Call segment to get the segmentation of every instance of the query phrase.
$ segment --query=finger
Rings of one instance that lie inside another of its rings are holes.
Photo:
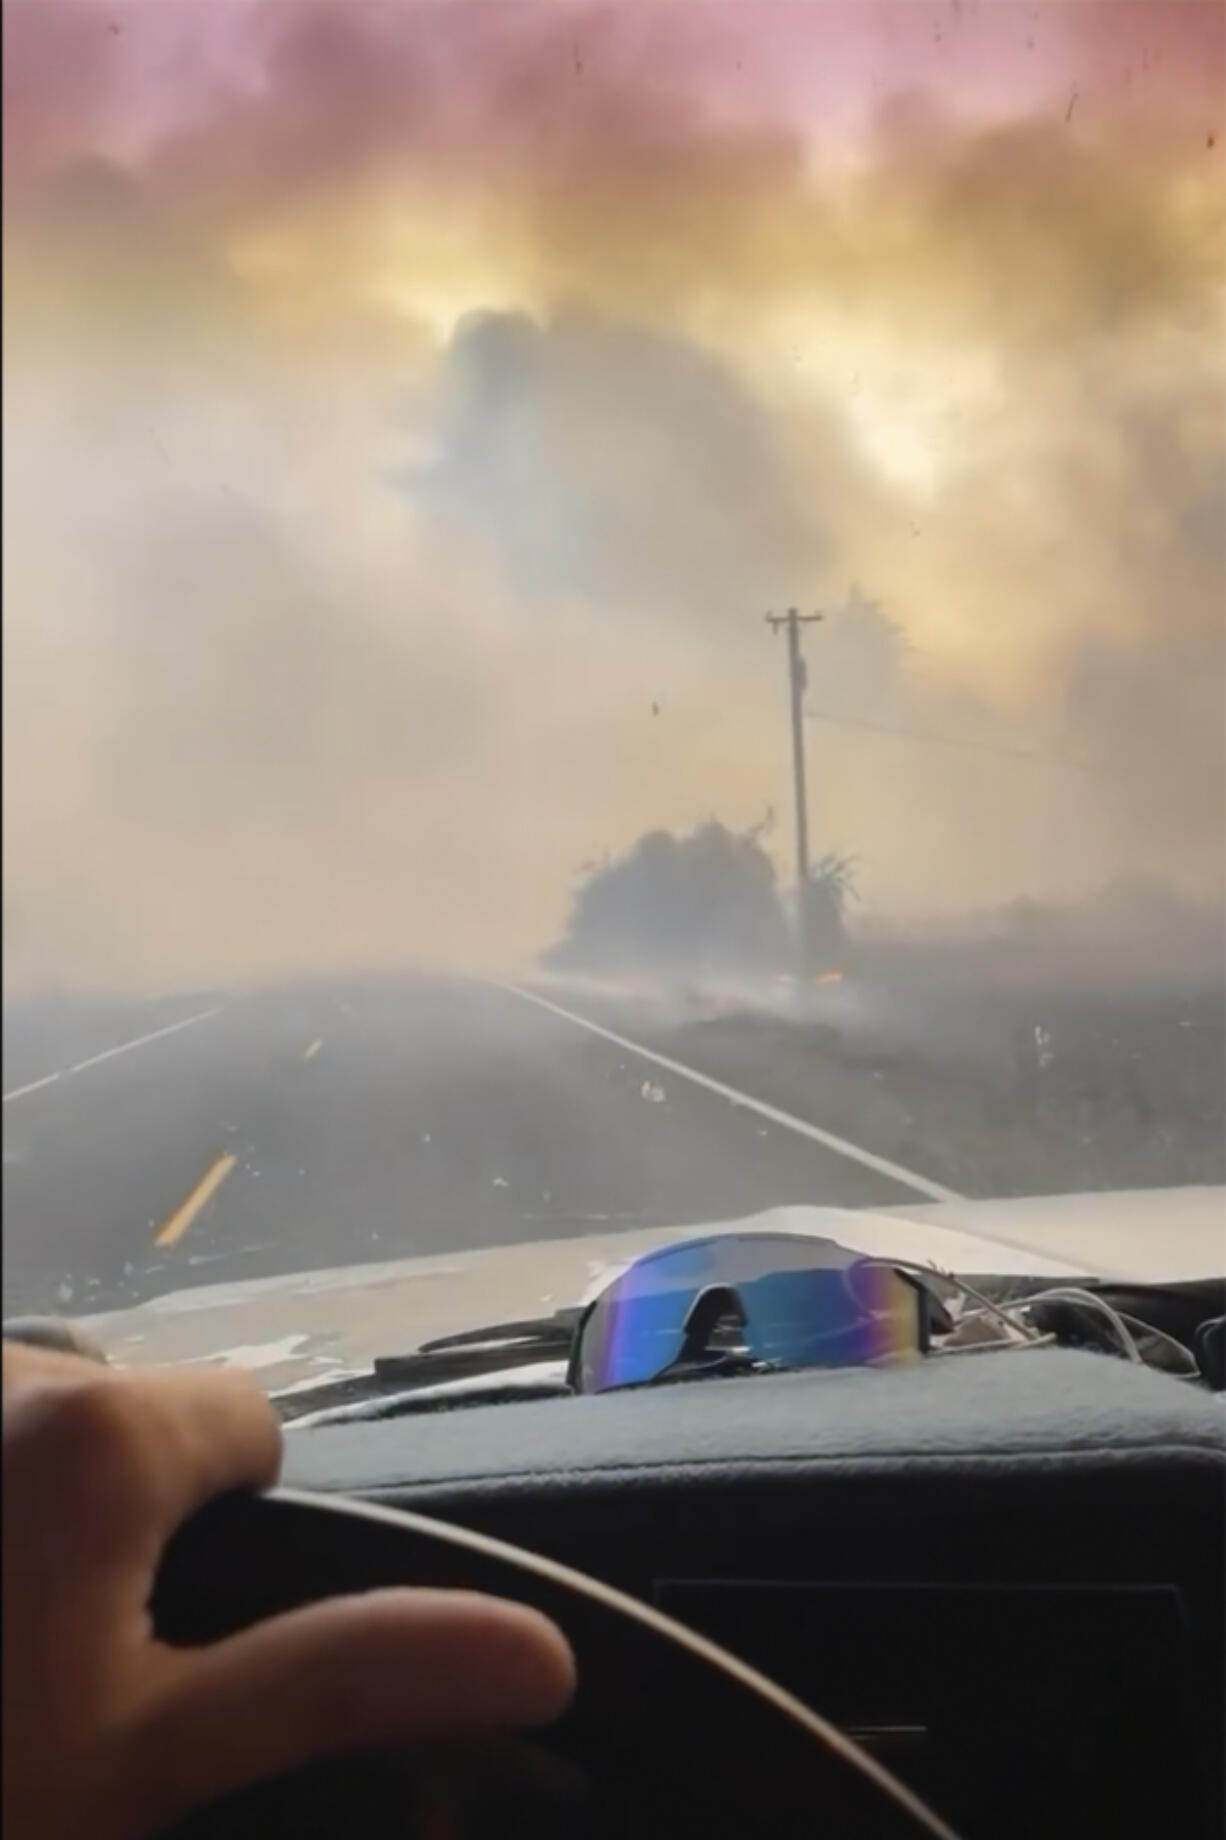
[[[39,1316],[5,1318],[0,1328],[4,1342],[40,1348],[89,1359],[98,1364],[107,1365],[107,1356],[101,1346],[88,1337],[78,1323],[69,1318]]]
[[[161,1822],[246,1784],[285,1772],[312,1758],[370,1745],[545,1723],[562,1712],[574,1688],[574,1661],[561,1631],[534,1610],[474,1593],[396,1590],[334,1600],[277,1617],[200,1653],[179,1658],[178,1677],[145,1719],[129,1775],[146,1783],[154,1800],[150,1817]]]
[[[125,1374],[123,1385],[141,1422],[142,1435],[153,1463],[157,1498],[152,1510],[162,1538],[175,1530],[191,1513],[218,1495],[242,1488],[260,1489],[272,1486],[279,1474],[282,1452],[282,1423],[267,1396],[248,1375],[236,1373],[195,1374],[180,1370]]]
[[[2,1360],[3,1394],[6,1401],[20,1388],[32,1381],[47,1377],[80,1377],[85,1366],[84,1358],[78,1353],[5,1339],[0,1346],[0,1356]],[[96,1364],[89,1364],[87,1371],[96,1377]]]
[[[155,1559],[169,1534],[196,1508],[215,1495],[236,1488],[265,1486],[276,1479],[281,1453],[280,1425],[272,1406],[251,1381],[233,1375],[109,1373],[73,1357],[35,1354],[32,1361],[5,1362],[4,1455],[6,1477],[23,1506],[22,1524],[35,1530],[49,1557],[66,1539],[80,1547],[78,1558],[111,1563],[119,1553],[145,1564]]]

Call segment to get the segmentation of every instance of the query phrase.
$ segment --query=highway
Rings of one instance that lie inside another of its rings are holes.
[[[114,1309],[185,1286],[602,1231],[734,1219],[788,1202],[873,1207],[942,1197],[940,1184],[828,1129],[803,1096],[770,1089],[769,1068],[739,1074],[736,1086],[655,1038],[646,1053],[616,1013],[586,1014],[509,986],[455,978],[384,976],[238,993],[205,992],[168,1002],[7,1008],[4,1021],[4,1313]]]

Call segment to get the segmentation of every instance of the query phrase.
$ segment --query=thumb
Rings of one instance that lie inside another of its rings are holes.
[[[150,1795],[153,1822],[163,1822],[254,1781],[280,1775],[309,1760],[358,1747],[549,1722],[563,1711],[574,1689],[574,1661],[562,1633],[542,1615],[519,1605],[474,1593],[415,1590],[386,1590],[336,1599],[277,1617],[183,1659],[177,1677],[141,1724],[134,1774]]]

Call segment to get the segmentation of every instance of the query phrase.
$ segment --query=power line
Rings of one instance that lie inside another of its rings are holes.
[[[990,753],[1040,764],[1059,766],[1078,773],[1090,771],[1064,756],[1013,747],[1006,744],[952,737],[851,717],[841,716],[810,709],[806,713],[808,720],[823,722],[833,726],[852,728],[923,744]]]

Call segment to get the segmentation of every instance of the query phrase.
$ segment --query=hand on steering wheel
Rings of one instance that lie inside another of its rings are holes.
[[[7,1344],[3,1350],[3,1810],[7,1831],[22,1840],[139,1840],[222,1794],[317,1757],[358,1746],[549,1722],[573,1692],[573,1663],[565,1639],[545,1617],[523,1606],[464,1591],[389,1589],[311,1604],[199,1649],[174,1649],[155,1638],[148,1611],[153,1582],[166,1542],[191,1513],[219,1493],[271,1485],[279,1472],[282,1436],[274,1410],[253,1384],[229,1375],[116,1373],[71,1356]]]

